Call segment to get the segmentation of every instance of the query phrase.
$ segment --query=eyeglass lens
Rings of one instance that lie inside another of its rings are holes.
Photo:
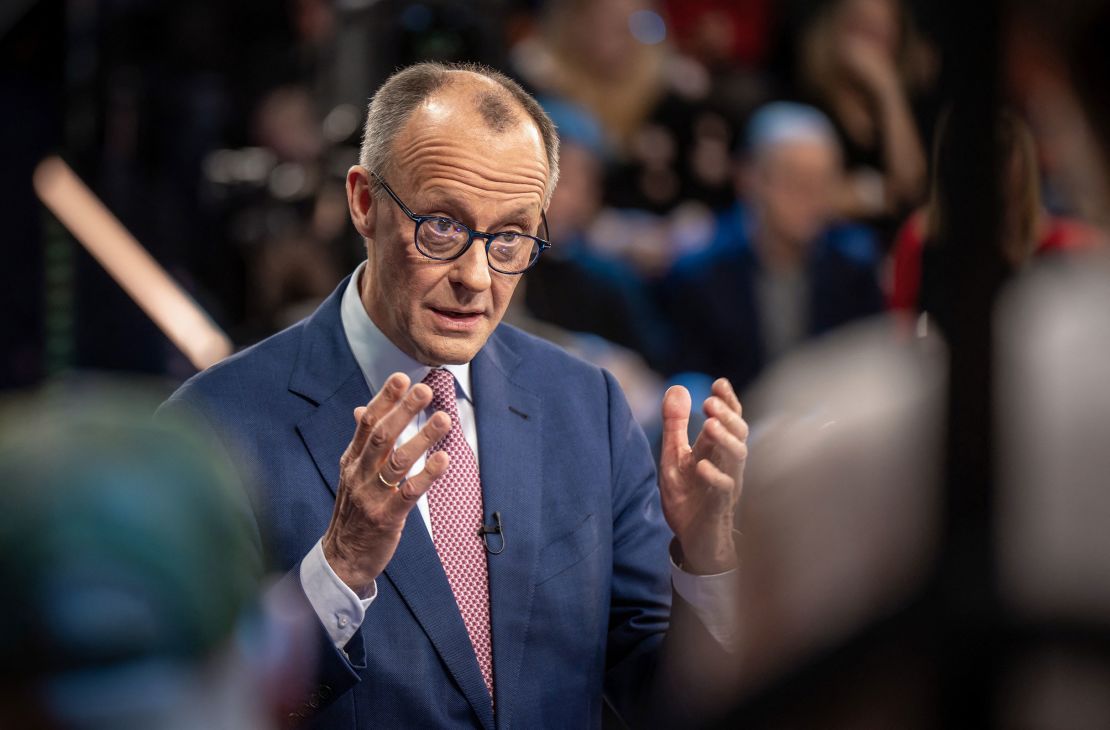
[[[424,254],[436,259],[448,259],[456,255],[466,246],[470,236],[468,229],[460,223],[446,218],[432,218],[423,220],[417,229],[416,242]],[[487,253],[490,263],[494,268],[509,273],[522,271],[528,268],[539,254],[539,244],[531,237],[515,232],[502,232],[494,236],[487,247]]]

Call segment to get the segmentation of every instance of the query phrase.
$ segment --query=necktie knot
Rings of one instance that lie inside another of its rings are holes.
[[[430,370],[422,381],[432,389],[433,395],[431,405],[434,410],[441,410],[446,412],[454,418],[457,413],[457,405],[455,389],[455,379],[452,373],[442,368],[435,368]]]

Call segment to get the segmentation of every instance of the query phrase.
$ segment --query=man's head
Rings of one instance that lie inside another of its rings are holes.
[[[842,171],[839,145],[831,124],[823,114],[814,108],[798,104],[781,102],[767,105],[756,112],[749,125],[746,163],[742,186],[760,225],[776,240],[794,246],[807,246],[830,224],[834,211],[835,195]]]
[[[361,285],[363,303],[377,326],[400,349],[421,362],[432,365],[468,362],[477,354],[502,317],[520,277],[494,272],[488,268],[484,240],[478,238],[462,256],[449,262],[427,259],[414,245],[414,223],[374,180],[373,174],[383,178],[413,213],[444,216],[483,232],[516,231],[536,236],[558,174],[558,142],[553,125],[534,99],[504,75],[478,66],[451,66],[427,63],[406,68],[388,79],[371,100],[360,159],[347,175],[348,198],[353,224],[367,242],[368,261]]]

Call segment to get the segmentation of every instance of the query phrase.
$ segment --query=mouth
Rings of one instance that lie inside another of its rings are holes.
[[[431,312],[441,327],[445,329],[466,331],[476,327],[484,318],[484,311],[480,310],[457,309],[449,308],[430,307]]]

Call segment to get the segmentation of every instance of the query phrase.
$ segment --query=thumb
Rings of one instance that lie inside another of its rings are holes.
[[[688,427],[691,407],[691,395],[684,386],[673,386],[665,392],[662,405],[663,431],[661,456],[663,460],[676,458],[689,449]]]

